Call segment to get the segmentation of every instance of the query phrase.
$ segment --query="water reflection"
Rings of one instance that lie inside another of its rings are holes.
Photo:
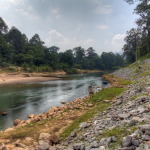
[[[4,129],[10,126],[12,126],[13,122],[13,120],[18,119],[16,118],[27,119],[27,114],[38,114],[47,111],[50,107],[55,106],[61,105],[61,101],[71,101],[79,97],[84,97],[82,96],[88,95],[88,87],[89,85],[96,86],[101,86],[102,84],[99,75],[95,76],[96,75],[77,75],[77,78],[73,78],[72,80],[66,80],[50,81],[27,84],[17,85],[13,85],[1,86],[0,89],[0,111],[6,110],[8,114],[8,115],[4,117],[0,116],[0,129]]]

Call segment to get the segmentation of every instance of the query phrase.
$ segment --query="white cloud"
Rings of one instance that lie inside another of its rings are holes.
[[[6,10],[12,8],[13,6],[24,5],[26,0],[0,0],[0,9],[2,9]]]
[[[106,25],[100,25],[96,27],[99,29],[103,29],[101,30],[105,29],[108,29],[110,27]]]
[[[94,12],[97,14],[105,15],[112,14],[113,13],[113,9],[112,6],[108,5],[99,5]]]
[[[126,35],[127,34],[117,34],[112,38],[112,42],[110,42],[114,45],[119,43],[123,41],[124,41],[124,39]]]
[[[93,45],[94,40],[89,38],[90,39],[78,40],[75,38],[70,38],[66,37],[60,33],[56,30],[52,30],[50,31],[49,31],[48,35],[49,33],[49,35],[45,41],[46,41],[46,45],[51,46],[55,45],[59,47],[60,47],[61,50],[65,50],[75,48],[73,47],[81,46],[85,48],[87,48],[91,46],[92,43]]]
[[[111,42],[113,52],[117,52],[121,51],[123,46],[125,43],[124,39],[126,35],[127,34],[117,34],[113,36]]]
[[[59,13],[59,9],[57,7],[56,9],[52,9],[51,12],[54,14],[58,14]]]
[[[20,14],[26,17],[30,20],[38,20],[40,18],[36,15],[32,13],[34,12],[30,12],[32,11],[32,8],[30,6],[29,9],[25,10],[26,9],[17,9],[16,11]]]
[[[59,8],[55,8],[51,10],[51,12],[56,18],[60,18],[61,16],[59,12]]]
[[[25,0],[4,0],[7,1],[9,3],[10,3],[16,6],[22,4],[24,4]]]

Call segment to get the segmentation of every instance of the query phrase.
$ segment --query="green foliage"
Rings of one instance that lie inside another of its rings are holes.
[[[131,134],[133,131],[137,130],[137,127],[136,126],[132,126],[132,127],[127,126],[123,125],[125,126],[119,126],[115,128],[114,128],[111,130],[106,129],[99,138],[105,138],[113,136],[117,137],[116,138],[116,142],[110,144],[109,146],[110,150],[116,150],[117,146],[120,145],[121,142],[123,137],[124,137]]]
[[[112,53],[104,53],[100,56],[96,53],[94,49],[91,47],[86,50],[80,46],[73,49],[66,50],[65,52],[59,52],[59,47],[56,46],[46,47],[38,34],[35,34],[29,41],[25,34],[21,33],[16,27],[12,27],[8,32],[8,28],[5,22],[0,17],[0,67],[4,67],[8,65],[9,64],[13,65],[22,66],[24,71],[28,71],[30,72],[37,71],[42,72],[61,69],[65,70],[68,74],[77,73],[77,69],[85,69],[92,70],[97,69],[102,70],[111,70],[119,66],[123,66],[124,62],[123,57],[117,54],[116,55]]]
[[[123,92],[125,90],[122,88],[107,88],[105,89],[104,89],[97,93],[91,98],[89,100],[90,102],[95,103],[98,101],[100,101],[104,99],[105,100],[110,100]]]
[[[52,72],[52,68],[49,66],[42,65],[42,66],[37,67],[37,70],[35,71],[40,72]]]
[[[133,4],[134,2],[138,2],[135,9],[134,8],[134,13],[138,15],[139,15],[139,17],[136,21],[137,27],[136,29],[131,29],[131,30],[127,32],[127,35],[125,39],[126,44],[125,44],[123,48],[124,54],[126,58],[128,63],[132,63],[138,60],[145,55],[149,57],[150,51],[150,10],[150,4],[148,0],[124,0],[126,1],[130,4]]]
[[[127,85],[135,83],[134,82],[129,80],[125,80],[121,79],[120,81],[119,79],[119,84],[122,85]]]
[[[68,74],[78,74],[78,70],[75,68],[70,68],[68,69],[64,69],[64,71]]]

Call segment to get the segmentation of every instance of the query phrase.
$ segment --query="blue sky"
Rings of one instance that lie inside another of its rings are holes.
[[[36,33],[38,33],[43,41],[44,41],[46,46],[52,46],[54,45],[60,47],[60,51],[64,51],[68,49],[71,49],[77,46],[81,46],[85,48],[92,47],[100,54],[104,51],[107,52],[120,52],[123,46],[124,42],[124,38],[127,31],[136,26],[134,22],[137,17],[133,13],[134,5],[129,5],[123,0],[0,0],[0,15],[5,21],[10,28],[13,26],[17,27],[21,32],[26,34],[29,39]]]

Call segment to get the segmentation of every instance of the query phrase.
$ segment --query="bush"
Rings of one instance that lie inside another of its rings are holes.
[[[40,72],[52,72],[52,68],[50,66],[46,66],[42,65],[44,66],[37,67],[37,71]]]
[[[78,74],[78,70],[75,68],[71,68],[69,69],[64,69],[64,71],[68,74]]]

